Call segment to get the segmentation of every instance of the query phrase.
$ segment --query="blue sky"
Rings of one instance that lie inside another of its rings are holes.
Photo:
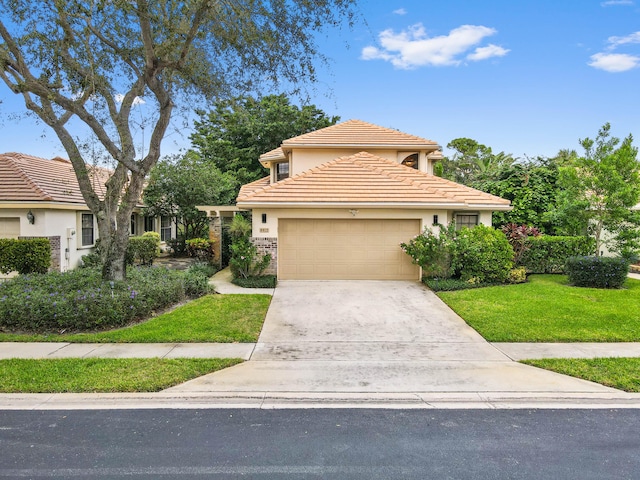
[[[552,156],[561,148],[578,148],[578,138],[595,137],[600,126],[610,121],[614,136],[623,137],[630,133],[640,139],[640,0],[494,0],[393,1],[361,1],[360,10],[367,23],[331,32],[320,40],[321,51],[330,58],[329,69],[322,67],[319,73],[320,83],[311,89],[311,101],[331,115],[338,115],[344,120],[356,118],[435,140],[444,147],[454,138],[469,137],[491,147],[495,152],[504,151],[518,157]],[[5,117],[1,120],[3,151],[17,151],[48,157],[65,154],[53,134],[27,120]],[[188,128],[181,135],[173,133],[163,146],[165,154],[189,147]],[[6,114],[22,110],[5,88],[0,88],[1,112]]]

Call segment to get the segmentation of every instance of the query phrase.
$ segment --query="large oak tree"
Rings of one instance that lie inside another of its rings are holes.
[[[314,36],[324,27],[352,21],[354,0],[142,0],[0,0],[0,77],[13,93],[22,96],[26,107],[54,131],[64,147],[76,173],[85,201],[96,217],[104,251],[103,276],[107,279],[123,279],[126,273],[124,260],[131,212],[140,199],[146,176],[159,159],[161,143],[176,109],[182,105],[192,106],[202,99],[214,100],[246,91],[256,91],[268,83],[299,86],[301,82],[315,79],[314,62],[320,56]],[[72,128],[79,121],[84,123],[113,162],[113,172],[106,184],[106,194],[100,195],[92,183],[91,167]],[[132,111],[141,97],[153,110],[152,127],[142,154],[134,144]]]

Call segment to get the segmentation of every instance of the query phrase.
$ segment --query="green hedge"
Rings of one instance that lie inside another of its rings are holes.
[[[0,272],[5,273],[16,271],[21,274],[40,273],[46,273],[51,265],[51,246],[49,240],[45,238],[35,238],[31,239],[0,239]]]
[[[603,288],[621,288],[625,281],[629,270],[629,262],[624,258],[584,256],[568,257],[566,264],[566,269],[570,283],[576,286],[582,287]]]
[[[189,296],[198,296],[211,292],[206,275],[200,271],[184,272],[157,267],[147,268],[133,267],[128,269],[126,281],[107,282],[102,280],[100,268],[84,268],[62,273],[52,272],[42,275],[21,275],[0,284],[0,331],[37,333],[94,331],[123,326],[137,319],[145,318],[157,311],[182,301]]]
[[[126,255],[127,264],[132,265],[137,261],[142,265],[149,266],[153,264],[154,259],[158,256],[160,243],[160,235],[156,232],[147,232],[140,236],[129,237]]]
[[[595,248],[595,240],[589,237],[559,236],[540,236],[538,237],[531,237],[526,240],[526,250],[523,254],[520,262],[520,266],[524,266],[528,273],[565,273],[565,267],[567,259],[574,256],[584,256],[592,254]]]

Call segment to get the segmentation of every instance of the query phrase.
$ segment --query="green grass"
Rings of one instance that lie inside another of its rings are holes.
[[[568,285],[566,277],[559,275],[532,275],[527,283],[450,292],[439,292],[438,296],[444,301],[488,341],[497,342],[627,342],[640,341],[640,280],[627,279],[624,289],[614,290],[573,287]]]
[[[208,373],[216,371],[242,362],[242,359],[160,359],[156,358],[144,359],[105,359],[101,358],[89,359],[68,358],[64,359],[18,359],[0,360],[0,393],[56,393],[73,392],[77,393],[96,392],[156,392]]]
[[[271,299],[270,295],[209,295],[190,302],[171,311],[139,324],[124,328],[104,332],[54,335],[24,335],[0,333],[0,341],[34,341],[92,343],[161,343],[184,342],[255,342],[259,335]]]
[[[520,362],[530,365],[598,383],[603,385],[630,392],[640,392],[640,358],[598,358],[594,359],[551,359],[527,360]]]

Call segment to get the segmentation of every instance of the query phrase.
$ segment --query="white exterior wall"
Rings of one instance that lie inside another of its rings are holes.
[[[252,209],[252,237],[278,238],[278,218],[320,218],[343,219],[421,219],[421,231],[428,226],[435,234],[440,230],[433,225],[434,214],[438,216],[438,224],[447,225],[453,220],[453,216],[462,210],[415,209],[385,208],[371,208],[353,207],[358,211],[354,216],[349,212],[350,208],[282,208],[278,209],[268,208],[263,209],[259,208]],[[479,223],[491,227],[492,211],[470,211],[467,213],[479,213]],[[262,214],[266,214],[266,223],[262,223]]]
[[[67,230],[69,228],[76,232],[78,231],[78,216],[76,210],[59,210],[31,208],[11,208],[0,210],[0,218],[20,218],[20,236],[29,237],[47,237],[60,236],[60,269],[63,271],[77,267],[80,261],[80,257],[85,254],[90,253],[91,249],[87,249],[79,250],[76,240],[77,234],[68,239]],[[29,224],[26,215],[30,209],[35,218],[34,224]],[[65,249],[68,249],[68,258],[66,258]]]
[[[331,219],[419,219],[421,223],[421,232],[426,227],[431,227],[433,222],[433,216],[437,214],[439,223],[446,224],[450,221],[451,213],[444,210],[400,209],[367,208],[353,207],[358,212],[353,216],[347,208],[308,208],[264,209],[256,208],[252,209],[252,237],[278,238],[278,218],[299,218],[310,219],[315,218],[320,219],[324,218]],[[262,223],[262,214],[266,214],[266,223]]]

